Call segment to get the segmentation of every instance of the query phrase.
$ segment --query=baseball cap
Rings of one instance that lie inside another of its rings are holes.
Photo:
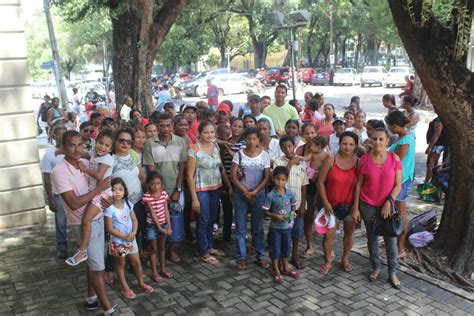
[[[191,104],[183,104],[181,107],[180,112],[183,113],[185,113],[183,112],[187,109],[193,109],[196,113],[197,111],[197,107]]]
[[[336,125],[334,124],[339,123],[346,124],[345,120],[342,118],[336,118],[332,123],[332,125]]]
[[[227,103],[221,102],[218,107],[217,110],[217,112],[221,112],[221,111],[226,113],[227,114],[231,114],[231,109],[229,105]]]
[[[327,213],[323,207],[318,213],[314,222],[314,226],[316,230],[319,234],[326,234],[331,228],[335,227],[336,221],[334,215],[329,214],[325,214]]]
[[[254,94],[253,94],[248,97],[248,101],[249,103],[253,101],[260,102],[260,97],[258,95]]]

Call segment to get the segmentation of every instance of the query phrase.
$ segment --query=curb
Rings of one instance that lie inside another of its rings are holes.
[[[398,270],[409,275],[427,282],[449,292],[471,301],[474,302],[474,293],[468,292],[449,283],[421,273],[399,264],[399,268]],[[357,249],[352,249],[351,251],[363,257],[368,259],[368,257],[361,251]],[[382,264],[386,265],[386,262],[384,260],[380,260]]]

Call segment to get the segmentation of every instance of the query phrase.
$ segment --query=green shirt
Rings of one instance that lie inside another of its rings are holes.
[[[273,104],[265,108],[263,113],[271,118],[274,126],[275,130],[279,130],[283,131],[286,123],[290,119],[299,120],[298,114],[295,108],[289,104],[285,103],[284,105],[280,107]]]
[[[156,170],[160,173],[163,178],[163,186],[168,195],[172,194],[176,187],[176,182],[179,172],[179,164],[186,162],[186,143],[182,137],[172,134],[172,138],[168,144],[162,143],[158,137],[159,136],[146,140],[143,153],[143,165],[155,165]]]

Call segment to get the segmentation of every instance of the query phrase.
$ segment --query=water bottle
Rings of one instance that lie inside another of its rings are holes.
[[[288,224],[288,228],[291,229],[293,228],[294,224],[294,217],[292,213],[290,213],[287,217],[289,222]]]

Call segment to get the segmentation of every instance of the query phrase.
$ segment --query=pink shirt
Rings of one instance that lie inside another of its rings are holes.
[[[61,194],[73,190],[76,196],[81,196],[89,193],[89,177],[84,173],[72,165],[64,159],[54,167],[51,173],[51,179],[58,193]],[[81,225],[84,212],[88,203],[73,211],[63,199],[63,203],[66,213],[68,225]],[[84,159],[79,160],[89,167],[89,161]],[[101,212],[93,219],[96,220],[103,214]]]
[[[328,140],[330,136],[334,131],[334,129],[331,121],[329,123],[324,120],[322,121],[318,121],[316,122],[317,130],[317,134],[318,136],[322,136],[326,138]]]
[[[396,173],[398,170],[402,170],[401,162],[395,158],[395,154],[391,152],[387,152],[387,157],[382,167],[375,164],[375,162],[370,153],[363,155],[361,158],[359,173],[363,175],[364,179],[361,190],[360,197],[361,201],[372,206],[380,207],[384,204],[395,185]]]

